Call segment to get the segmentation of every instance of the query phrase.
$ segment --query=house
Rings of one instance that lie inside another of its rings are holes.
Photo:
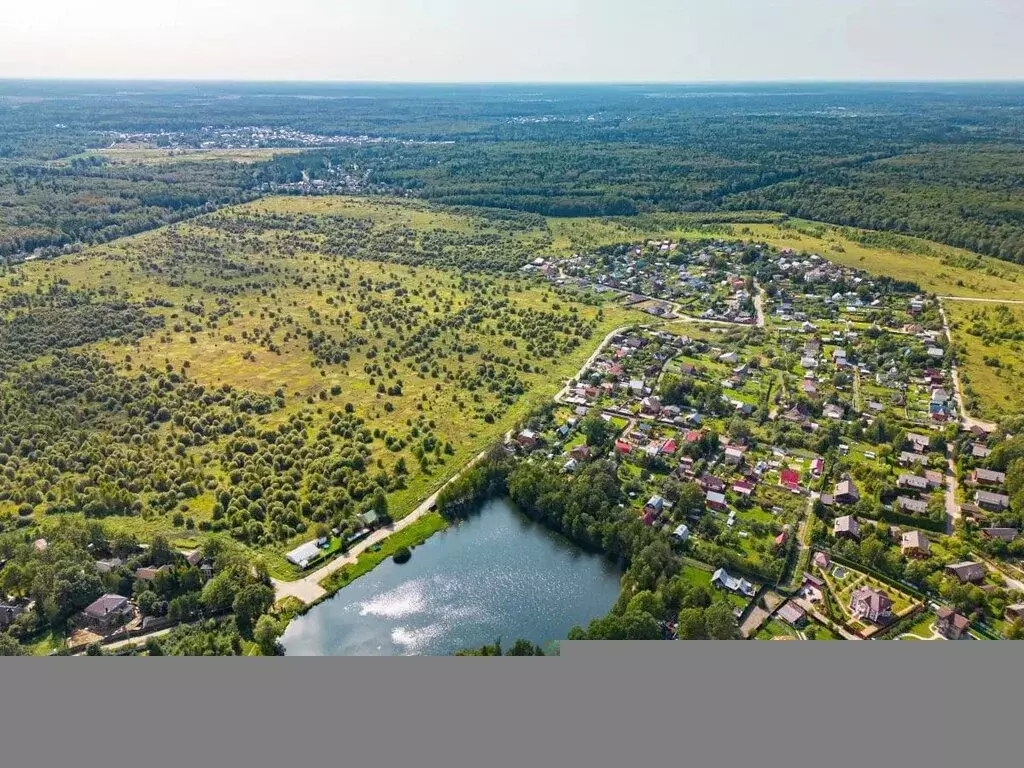
[[[563,464],[563,472],[570,473],[574,472],[578,466],[579,462],[574,458],[570,458]]]
[[[854,504],[858,502],[860,498],[858,489],[852,480],[848,479],[844,479],[835,486],[833,496],[836,503],[845,504]]]
[[[971,447],[971,456],[974,458],[983,459],[988,457],[991,453],[991,449],[987,446],[985,444],[974,442]]]
[[[581,443],[570,450],[570,456],[578,461],[582,461],[586,459],[590,456],[590,449],[588,445],[584,443]]]
[[[519,446],[524,448],[531,449],[537,446],[538,440],[536,433],[528,429],[524,429],[519,434],[516,439]]]
[[[197,566],[202,562],[203,558],[202,549],[197,548],[190,551],[182,552],[189,566]]]
[[[796,470],[788,468],[780,470],[780,485],[793,489],[798,488],[800,481],[800,473]]]
[[[709,491],[706,494],[706,502],[707,506],[713,509],[723,511],[728,509],[726,498],[721,492]]]
[[[1017,529],[1008,527],[990,527],[988,528],[982,528],[980,532],[983,536],[989,539],[998,539],[1007,543],[1014,541],[1020,533]]]
[[[733,483],[732,488],[733,492],[741,495],[747,497],[751,496],[755,488],[754,484],[747,481],[737,481]]]
[[[924,515],[928,514],[928,504],[926,501],[900,496],[895,501],[895,506],[897,510],[911,514]]]
[[[1009,497],[1006,495],[982,490],[978,490],[975,494],[975,500],[977,504],[983,508],[993,511],[1001,511],[1009,508]]]
[[[80,615],[84,624],[105,631],[127,623],[134,615],[135,611],[134,606],[128,598],[120,595],[107,593],[103,595],[85,608]]]
[[[971,473],[970,482],[976,485],[985,485],[999,487],[1004,486],[1006,479],[1005,473],[990,470],[983,468],[977,468]]]
[[[844,412],[840,406],[832,404],[827,404],[823,410],[823,415],[827,418],[835,420],[840,420],[843,418]]]
[[[292,550],[286,554],[286,559],[293,564],[303,569],[307,568],[310,562],[319,556],[320,552],[320,548],[315,541],[309,541]]]
[[[914,453],[906,451],[901,451],[899,458],[899,465],[906,467],[915,464],[922,465],[926,463],[928,459],[926,455],[918,453]]]
[[[737,578],[729,575],[723,568],[719,568],[714,573],[711,580],[713,586],[750,597],[754,597],[755,591],[753,585],[743,578]]]
[[[661,407],[660,399],[656,396],[650,395],[652,396],[645,397],[641,402],[641,412],[647,415],[656,415],[661,412]]]
[[[804,611],[792,601],[787,601],[777,612],[777,616],[787,623],[796,628],[803,626],[806,622],[806,615]]]
[[[623,440],[619,439],[615,441],[615,452],[622,454],[628,454],[632,451],[632,446],[627,442]]]
[[[915,530],[911,530],[902,534],[901,541],[901,553],[905,556],[919,558],[927,557],[930,552],[930,541],[921,531]]]
[[[170,571],[172,567],[169,565],[164,565],[159,567],[141,567],[135,571],[135,578],[144,581],[151,581],[155,580],[158,574]]]
[[[850,611],[856,618],[878,624],[887,622],[892,616],[893,601],[881,591],[868,587],[861,587],[853,591],[850,602]]]
[[[701,477],[700,482],[702,489],[706,491],[723,492],[726,486],[724,481],[716,476],[706,474]]]
[[[357,518],[364,527],[369,528],[375,527],[379,522],[379,515],[375,510],[371,509],[358,514]]]
[[[927,356],[937,359],[941,359],[944,355],[944,351],[939,347],[929,347],[926,352]]]
[[[907,473],[903,473],[898,476],[897,485],[899,488],[910,489],[923,492],[929,490],[929,483],[927,478]]]
[[[681,543],[685,543],[688,539],[689,535],[689,529],[685,524],[681,524],[672,532],[672,537]]]
[[[944,477],[942,473],[936,470],[924,470],[924,476],[930,488],[935,489],[943,485],[944,481]]]
[[[927,436],[915,433],[907,433],[906,438],[916,452],[921,453],[926,452],[930,443],[930,439]]]
[[[657,515],[661,513],[665,506],[665,500],[659,495],[654,495],[649,499],[645,505],[644,510],[646,512],[650,511]]]
[[[830,556],[827,553],[818,551],[814,555],[812,559],[813,564],[824,571],[827,571],[831,564]]]
[[[725,464],[732,466],[738,466],[742,464],[744,460],[744,452],[733,446],[725,447]]]
[[[833,532],[835,537],[843,537],[853,539],[859,539],[860,535],[860,525],[856,518],[848,515],[836,518],[834,522]]]
[[[95,562],[95,566],[98,573],[104,574],[109,573],[118,569],[124,564],[122,560],[118,558],[110,558],[108,559],[98,560]]]
[[[1004,612],[1004,617],[1006,621],[1011,622],[1021,620],[1019,621],[1024,621],[1024,603],[1018,603],[1007,606]]]
[[[953,640],[960,639],[968,630],[970,623],[969,619],[955,612],[951,609],[946,607],[940,607],[937,611],[937,620],[935,626],[937,632],[948,639]]]
[[[969,561],[965,561],[946,566],[946,572],[957,577],[963,583],[982,583],[986,574],[985,568],[979,563]]]
[[[812,461],[811,466],[811,472],[816,476],[820,476],[824,469],[825,464],[823,458],[817,457]]]
[[[734,351],[730,351],[724,353],[719,356],[719,361],[729,364],[734,364],[738,362],[740,358],[738,354]]]

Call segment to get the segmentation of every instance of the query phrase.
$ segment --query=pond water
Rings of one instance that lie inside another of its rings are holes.
[[[477,647],[501,637],[506,648],[518,637],[543,645],[564,639],[572,626],[606,614],[618,598],[620,571],[603,557],[583,551],[564,538],[529,520],[508,498],[488,501],[480,513],[439,533],[413,550],[412,560],[400,565],[389,559],[301,617],[294,619],[281,639],[288,655],[446,655],[460,649]]]

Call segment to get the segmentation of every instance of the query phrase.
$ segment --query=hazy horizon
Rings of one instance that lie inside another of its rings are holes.
[[[127,0],[38,0],[5,9],[5,24],[0,33],[0,79],[15,79],[442,84],[655,84],[1016,82],[1024,79],[1024,58],[1016,52],[1024,27],[1024,3],[1014,0],[787,0],[769,4],[759,0],[633,0],[522,0],[514,5],[463,0],[377,0],[373,4],[314,0],[294,0],[286,4],[264,0],[180,0],[152,9]]]

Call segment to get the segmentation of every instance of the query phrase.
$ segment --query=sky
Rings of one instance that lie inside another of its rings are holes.
[[[1024,80],[1024,0],[500,0],[74,0],[0,0],[0,78],[208,79],[441,82],[671,82],[806,80]]]

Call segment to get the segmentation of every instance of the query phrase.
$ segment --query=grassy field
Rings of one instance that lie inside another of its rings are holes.
[[[1024,412],[1024,387],[1019,386],[1024,370],[1024,305],[998,305],[952,301],[944,303],[954,339],[959,348],[960,374],[968,409],[986,418],[994,419]]]
[[[448,252],[438,242],[470,243],[465,247],[515,261],[548,238],[545,232],[418,203],[340,198],[271,198],[50,261],[28,263],[0,278],[0,297],[42,295],[58,288],[117,298],[163,318],[163,326],[133,342],[111,338],[89,345],[127,377],[143,367],[178,372],[212,390],[226,385],[256,395],[283,397],[284,407],[249,419],[255,434],[284,427],[301,416],[309,439],[322,432],[336,415],[352,411],[373,433],[371,463],[364,473],[394,477],[401,462],[408,471],[387,496],[389,514],[399,519],[536,406],[549,400],[612,328],[650,319],[640,313],[552,288],[549,283],[517,275],[472,275],[461,269],[371,260],[377,254],[412,259]],[[220,441],[187,450],[185,459],[204,468],[206,490],[182,503],[182,511],[198,525],[211,521],[219,489],[231,486]],[[107,517],[109,525],[147,539],[161,532],[181,546],[194,544],[202,533],[183,529],[166,513]],[[274,559],[311,535],[303,530],[270,546],[256,547]],[[338,253],[337,232],[351,233],[351,259]],[[172,421],[155,434],[170,439],[182,431]],[[296,481],[279,475],[286,487]]]
[[[72,159],[96,156],[104,158],[112,165],[155,165],[173,163],[186,163],[220,161],[228,161],[245,164],[250,164],[269,160],[276,155],[293,154],[303,150],[296,148],[192,149],[170,149],[147,146],[117,146],[98,150],[95,150],[55,161],[53,165],[67,165]]]

